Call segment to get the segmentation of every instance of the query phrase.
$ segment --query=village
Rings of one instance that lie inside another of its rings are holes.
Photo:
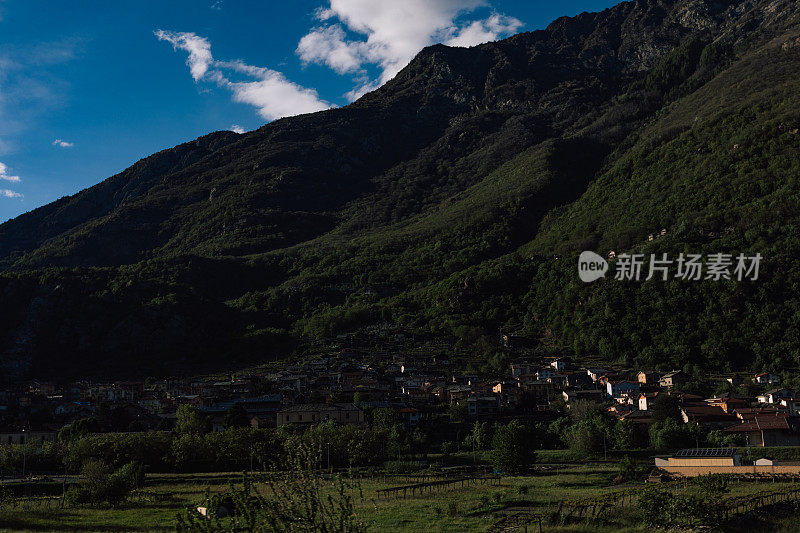
[[[800,447],[800,400],[795,391],[781,386],[780,376],[769,372],[712,376],[705,384],[706,388],[726,393],[696,394],[689,375],[680,370],[665,372],[582,365],[565,356],[528,356],[509,363],[506,374],[484,375],[457,371],[443,356],[393,356],[382,362],[360,361],[345,349],[339,353],[272,371],[244,371],[224,379],[194,378],[153,379],[104,383],[81,381],[62,386],[41,380],[0,390],[0,445],[13,445],[64,440],[79,433],[149,433],[174,430],[180,406],[188,406],[204,418],[210,432],[223,432],[233,424],[258,429],[290,427],[297,431],[327,422],[368,428],[374,410],[391,410],[409,432],[436,419],[434,442],[442,449],[468,447],[461,434],[475,422],[504,423],[517,419],[525,423],[550,423],[576,410],[599,410],[610,424],[624,420],[647,440],[647,432],[666,407],[674,410],[674,418],[703,435],[715,435],[729,447]],[[689,476],[719,472],[744,472],[741,460],[734,453],[701,447],[698,439],[696,450],[679,456],[655,455],[650,462],[656,473]],[[800,474],[800,464],[783,464],[763,456],[747,470]],[[502,341],[509,346],[518,341],[507,335]]]

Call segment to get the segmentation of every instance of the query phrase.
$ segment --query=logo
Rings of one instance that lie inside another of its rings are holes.
[[[591,251],[583,251],[580,255],[578,261],[578,273],[580,278],[583,282],[590,283],[604,276],[609,267],[607,261],[601,256]]]
[[[763,257],[760,253],[750,256],[744,254],[722,253],[701,254],[681,253],[674,259],[670,259],[667,253],[650,254],[648,264],[646,254],[617,254],[610,253],[615,271],[613,278],[620,281],[647,281],[655,278],[664,281],[671,279],[701,281],[699,280],[722,281],[757,281],[759,276]],[[579,255],[578,266],[579,277],[582,281],[588,283],[604,277],[609,268],[609,264],[602,256],[590,251],[584,251]]]

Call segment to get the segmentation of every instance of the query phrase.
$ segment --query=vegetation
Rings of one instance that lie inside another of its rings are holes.
[[[781,369],[796,365],[800,347],[792,326],[800,295],[790,280],[797,277],[797,227],[798,56],[789,36],[799,17],[795,3],[781,4],[781,16],[763,18],[765,0],[737,11],[695,12],[687,20],[705,21],[683,27],[654,5],[624,3],[602,14],[559,20],[547,30],[468,50],[438,46],[427,49],[392,82],[349,107],[280,121],[244,136],[220,133],[153,155],[101,184],[0,226],[1,351],[25,374],[62,376],[107,373],[155,375],[231,365],[306,349],[311,342],[357,331],[378,343],[382,333],[407,332],[419,340],[442,337],[490,371],[504,368],[509,354],[498,343],[498,331],[520,333],[539,340],[541,350],[558,349],[656,369]],[[573,259],[583,250],[645,253],[761,253],[765,260],[758,282],[578,282]],[[629,19],[642,22],[621,28],[619,42],[595,31]],[[653,39],[645,54],[625,51]],[[32,331],[29,343],[15,344],[22,332]]]

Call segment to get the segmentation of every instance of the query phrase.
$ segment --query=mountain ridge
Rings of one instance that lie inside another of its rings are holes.
[[[793,100],[789,75],[796,63],[797,5],[787,1],[638,0],[595,13],[557,19],[548,28],[464,50],[437,45],[425,49],[389,83],[347,107],[276,121],[245,135],[218,132],[151,156],[95,187],[0,225],[0,290],[9,304],[0,314],[0,362],[9,372],[31,376],[51,372],[160,373],[274,357],[298,349],[306,340],[371,327],[453,337],[480,364],[500,364],[505,356],[492,340],[500,327],[540,338],[543,347],[568,344],[576,355],[594,352],[632,362],[650,344],[645,360],[660,354],[673,365],[763,361],[771,351],[751,347],[767,331],[761,326],[726,352],[693,335],[691,345],[655,336],[630,341],[636,309],[615,304],[614,324],[587,315],[575,301],[637,300],[645,289],[598,285],[581,288],[566,267],[551,258],[585,248],[604,251],[637,246],[648,225],[685,226],[718,210],[712,195],[689,214],[676,200],[693,203],[661,183],[666,177],[642,164],[650,150],[669,161],[691,128],[716,128],[716,122],[686,120],[686,113],[736,115],[746,102],[735,89],[771,82],[786,95],[750,88],[752,105],[784,110]],[[663,197],[638,198],[635,205],[654,215],[637,217],[615,206],[651,188]],[[629,191],[626,160],[650,173],[651,181]],[[742,200],[753,205],[772,187],[744,180]],[[728,165],[718,146],[705,166]],[[698,173],[703,147],[685,162]],[[79,363],[74,370],[56,362],[65,353]],[[678,230],[684,240],[667,238],[675,248],[694,242]],[[709,191],[724,191],[724,181],[707,181]],[[757,107],[747,111],[760,122],[769,120]],[[755,290],[752,305],[769,305]],[[780,72],[763,62],[771,59],[782,65]],[[769,167],[760,153],[749,159]],[[794,296],[778,303],[793,308]],[[102,365],[114,353],[114,366]]]

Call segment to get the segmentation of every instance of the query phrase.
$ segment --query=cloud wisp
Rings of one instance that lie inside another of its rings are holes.
[[[20,183],[21,181],[20,176],[10,175],[8,172],[8,167],[4,164],[0,162],[0,180],[3,181],[15,183]],[[23,198],[23,195],[15,191],[8,189],[0,189],[0,197],[5,198]]]
[[[188,52],[187,64],[195,82],[208,81],[231,91],[233,100],[255,106],[262,117],[268,120],[324,110],[333,106],[320,98],[316,90],[303,87],[289,80],[280,72],[265,68],[248,65],[241,61],[218,61],[212,58],[210,42],[205,38],[189,32],[173,32],[159,30],[154,33],[158,39],[171,43],[174,49]],[[248,81],[234,81],[231,77],[236,74]]]
[[[423,48],[438,42],[451,46],[469,47],[510,35],[521,29],[523,23],[516,18],[496,13],[484,19],[465,21],[458,20],[463,16],[489,4],[484,0],[405,0],[401,3],[394,0],[330,0],[330,7],[317,9],[315,16],[321,25],[313,29],[300,40],[296,52],[304,63],[326,65],[339,74],[352,74],[358,86],[346,96],[353,100],[389,81]],[[367,66],[375,66],[381,71],[377,79],[368,79]],[[347,34],[359,36],[350,39]]]
[[[17,183],[21,182],[20,176],[12,175],[8,175],[8,167],[4,164],[0,162],[0,180],[4,181]]]
[[[55,139],[52,143],[52,145],[57,147],[64,148],[70,148],[74,146],[74,142],[70,142],[60,139]]]

